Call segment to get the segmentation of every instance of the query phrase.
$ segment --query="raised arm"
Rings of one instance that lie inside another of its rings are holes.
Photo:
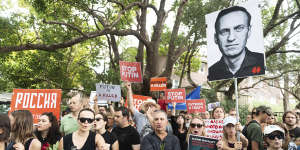
[[[170,115],[175,116],[176,116],[176,102],[173,102],[172,105],[173,105],[172,114]]]
[[[127,88],[127,93],[128,107],[131,112],[134,113],[135,109],[133,102],[133,94],[131,84],[130,82],[126,81],[125,84],[126,90]]]
[[[108,103],[110,113],[114,114],[115,110],[114,112],[114,108],[113,105],[111,101],[106,102]]]
[[[98,115],[99,111],[97,103],[97,95],[95,95],[93,101],[94,99],[94,109],[96,115],[97,113]]]

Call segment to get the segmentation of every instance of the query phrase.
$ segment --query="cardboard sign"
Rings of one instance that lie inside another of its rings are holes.
[[[208,111],[211,111],[215,108],[220,106],[220,102],[217,102],[213,103],[209,103],[208,106]]]
[[[216,139],[220,140],[222,138],[223,134],[223,120],[221,119],[206,119],[204,120],[205,124],[206,136],[210,138]]]
[[[167,89],[167,78],[165,77],[161,77],[159,78],[151,78],[150,83],[150,91],[165,91],[163,90]]]
[[[61,95],[62,91],[59,89],[14,89],[10,108],[11,108],[10,112],[17,110],[28,110],[32,113],[35,125],[37,122],[38,124],[38,120],[41,114],[45,112],[51,112],[56,116],[59,121],[60,117],[60,109]]]
[[[91,91],[90,95],[90,99],[89,103],[90,105],[94,105],[94,98],[96,95],[96,91]],[[105,100],[99,100],[101,101],[97,100],[97,105],[103,106],[107,106],[107,101]]]
[[[217,148],[216,143],[217,145],[218,140],[205,137],[193,135],[190,134],[189,136],[188,149],[189,150],[216,150]]]
[[[120,85],[113,85],[97,83],[96,86],[96,92],[98,96],[98,101],[103,100],[112,101],[117,102],[115,101],[120,101],[121,97],[121,90]]]
[[[140,110],[140,107],[143,103],[145,101],[148,99],[152,99],[152,97],[139,95],[133,95],[133,103],[136,109],[139,110]],[[128,107],[128,100],[126,100],[125,107]]]
[[[139,62],[131,62],[119,61],[120,69],[120,73],[121,79],[122,81],[137,82],[139,83],[142,82],[141,65],[141,63]]]
[[[200,99],[196,100],[186,100],[187,109],[188,113],[203,112],[205,112],[206,109],[205,108],[206,103],[204,99]]]
[[[186,98],[185,89],[167,89],[165,90],[166,100],[169,103],[175,102],[178,103],[184,103]]]

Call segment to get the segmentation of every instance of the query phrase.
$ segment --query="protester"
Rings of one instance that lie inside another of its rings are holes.
[[[119,150],[119,145],[117,139],[117,137],[113,134],[106,130],[106,125],[108,121],[108,120],[106,116],[106,115],[100,112],[101,113],[96,114],[95,119],[95,129],[96,133],[101,134],[104,139],[107,144],[110,144],[110,150]]]
[[[37,139],[34,137],[33,130],[33,117],[30,111],[26,110],[18,110],[11,112],[9,116],[11,127],[11,135],[10,139],[12,146],[15,150],[41,150],[41,142]]]
[[[178,150],[182,149],[180,147],[179,141],[177,137],[171,134],[166,131],[166,127],[168,124],[167,115],[164,111],[160,110],[157,110],[152,113],[153,117],[153,120],[154,132],[151,133],[145,136],[142,141],[141,146],[141,150]]]
[[[297,114],[292,111],[288,111],[284,113],[282,117],[283,123],[285,123],[287,128],[288,128],[291,138],[293,138],[294,141],[294,138],[299,137],[300,137],[300,129],[297,125],[298,120],[297,118]]]
[[[240,141],[237,140],[237,132],[240,132],[242,127],[241,127],[240,123],[238,123],[235,117],[231,116],[224,118],[223,133],[223,138],[218,142],[222,142],[222,150],[231,150],[232,148],[236,149],[240,149],[247,148],[248,144],[248,141],[246,137],[241,134],[240,135]]]
[[[187,113],[184,115],[185,120],[185,124],[187,125],[184,125],[188,128],[189,128],[192,117],[193,118],[191,114]]]
[[[60,131],[63,134],[61,135],[66,135],[71,133],[77,130],[79,126],[77,120],[78,114],[82,107],[82,103],[81,101],[80,94],[77,94],[68,101],[68,106],[70,109],[71,113],[68,114],[64,116],[61,120]]]
[[[268,124],[266,125],[271,125],[275,123],[276,122],[277,122],[276,118],[274,114],[271,114],[271,116],[269,116],[266,123]]]
[[[212,112],[212,119],[224,119],[225,115],[225,112],[223,107],[219,106],[218,106],[214,108]]]
[[[276,125],[278,126],[284,130],[285,135],[283,143],[283,149],[288,150],[296,150],[297,148],[297,146],[295,142],[294,142],[290,136],[289,132],[285,124],[284,123],[276,122],[272,125]]]
[[[202,113],[202,119],[210,119],[210,113],[208,111],[204,111],[206,112]]]
[[[285,137],[285,133],[283,129],[276,125],[269,125],[265,127],[264,132],[264,141],[266,142],[267,146],[267,150],[283,150],[283,141]]]
[[[296,108],[292,111],[297,114],[297,119],[298,117],[297,121],[298,119],[297,126],[300,127],[300,109]]]
[[[231,108],[228,113],[230,117],[231,116],[236,117],[237,113],[236,114],[236,109],[235,108]]]
[[[54,145],[58,143],[61,137],[61,135],[59,131],[59,126],[56,118],[53,114],[52,112],[46,112],[41,115],[39,119],[37,129],[35,133],[35,135],[42,144],[42,149],[40,150],[45,150],[50,147],[55,148],[53,149],[57,148],[57,145]]]
[[[171,104],[173,104],[173,107],[171,119],[171,123],[174,135],[179,139],[181,148],[182,150],[185,142],[185,141],[187,133],[187,128],[185,122],[184,116],[180,114],[176,117],[175,114],[176,112],[175,107],[176,109],[176,104],[175,102]]]
[[[181,150],[187,150],[189,141],[189,136],[190,134],[200,136],[206,136],[205,125],[205,124],[201,117],[199,116],[194,116],[191,120],[190,126],[188,130],[184,146],[182,147],[185,147]]]
[[[112,131],[115,126],[114,119],[114,115],[113,114],[109,112],[110,113],[106,113],[108,114],[106,115],[108,120],[107,121],[106,128],[108,132],[112,132]]]
[[[10,121],[7,115],[5,114],[0,114],[0,121],[1,119],[0,124],[0,150],[6,150],[6,149],[8,146],[8,141],[10,134]]]
[[[261,124],[266,122],[268,117],[271,116],[271,109],[268,107],[264,106],[260,106],[256,108],[256,112],[254,117],[252,121],[248,124],[246,131],[246,135],[245,135],[247,138],[249,143],[248,146],[248,150],[262,150],[264,149],[263,144],[263,136]]]
[[[77,130],[72,133],[65,136],[60,140],[58,150],[69,150],[74,149],[91,150],[95,150],[96,148],[99,150],[108,150],[109,146],[106,145],[104,140],[101,135],[95,133],[91,131],[90,131],[93,125],[95,116],[94,111],[88,108],[83,108],[85,109],[80,110],[78,114],[78,118],[77,119],[79,127]]]
[[[128,109],[124,107],[120,107],[115,110],[114,119],[117,126],[112,130],[112,133],[116,135],[119,143],[119,150],[139,150],[140,148],[140,137],[137,131],[134,127],[130,126],[128,121],[129,117],[129,113]]]

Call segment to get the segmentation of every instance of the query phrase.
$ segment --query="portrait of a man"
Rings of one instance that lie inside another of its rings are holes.
[[[222,55],[219,60],[209,67],[208,72],[208,79],[209,81],[244,77],[265,74],[265,66],[264,55],[265,54],[251,51],[246,45],[248,40],[251,35],[251,14],[244,7],[238,6],[234,6],[229,8],[222,10],[218,13],[214,26],[215,30],[214,37],[214,41]]]

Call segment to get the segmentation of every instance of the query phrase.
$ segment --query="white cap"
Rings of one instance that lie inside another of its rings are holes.
[[[265,127],[264,130],[264,135],[266,135],[271,133],[275,131],[279,131],[283,133],[284,134],[285,134],[284,130],[280,127],[277,125],[269,125]]]
[[[156,101],[154,99],[150,99],[150,98],[146,100],[142,103],[152,103],[156,104]]]
[[[231,124],[236,125],[237,123],[237,119],[236,118],[232,116],[227,116],[229,117],[224,118],[224,121],[223,126],[225,126],[229,124]]]

